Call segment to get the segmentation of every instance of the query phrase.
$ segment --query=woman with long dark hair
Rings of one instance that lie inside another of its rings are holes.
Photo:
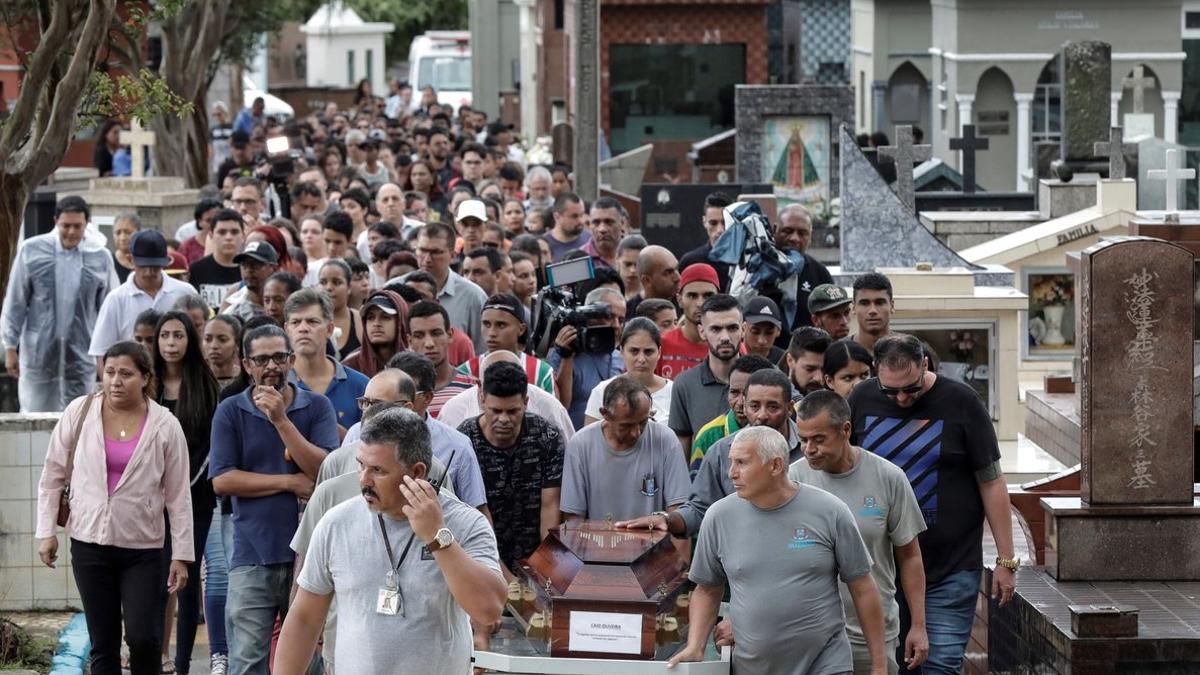
[[[156,402],[157,382],[150,354],[135,341],[122,341],[109,348],[101,361],[102,386],[98,393],[76,399],[65,410],[50,437],[39,487],[36,535],[40,560],[53,569],[58,558],[57,520],[64,515],[71,548],[71,566],[81,598],[91,641],[90,672],[96,675],[121,675],[120,653],[124,626],[132,675],[156,675],[161,671],[160,650],[163,612],[162,561],[167,530],[163,515],[166,510],[172,555],[165,590],[174,593],[188,585],[188,566],[194,559],[187,439],[176,417]],[[61,514],[63,493],[69,495],[69,514]]]
[[[119,137],[122,130],[122,125],[120,121],[111,118],[103,124],[96,138],[93,163],[95,168],[99,171],[99,177],[105,177],[112,176],[113,170],[113,156],[121,147]]]
[[[203,351],[205,360],[218,383],[219,387],[223,388],[238,378],[241,373],[239,353],[242,330],[241,320],[229,314],[218,314],[206,322],[203,337]]]
[[[349,306],[350,288],[353,276],[350,266],[341,258],[331,258],[322,265],[319,274],[319,286],[329,295],[332,301],[334,314],[336,358],[342,361],[361,346],[362,324],[358,311]]]
[[[218,403],[218,384],[202,355],[200,339],[186,312],[168,311],[161,316],[156,327],[156,339],[153,357],[155,376],[162,383],[156,400],[176,415],[187,441],[193,523],[193,544],[196,551],[201,550],[206,541],[215,502],[215,495],[207,475],[211,422]],[[186,674],[190,669],[191,656],[200,610],[200,584],[194,583],[179,594],[176,630],[175,672]],[[199,581],[201,556],[197,556],[187,570],[190,577]]]

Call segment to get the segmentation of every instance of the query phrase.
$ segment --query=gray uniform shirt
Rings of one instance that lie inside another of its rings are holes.
[[[824,489],[837,497],[851,509],[860,533],[874,562],[871,572],[880,594],[885,620],[885,639],[891,641],[899,636],[899,613],[896,598],[896,564],[893,547],[903,546],[913,541],[926,527],[919,505],[903,470],[873,453],[859,449],[859,461],[846,473],[835,474],[813,469],[804,458],[791,465],[789,476],[792,480]],[[865,638],[848,587],[839,583],[849,636],[853,643],[865,644]]]
[[[726,436],[709,448],[696,475],[693,479],[691,495],[685,504],[680,507],[679,512],[683,519],[689,536],[697,533],[700,529],[702,521],[709,507],[726,496],[734,493],[734,488],[729,477],[730,462],[729,457],[732,444],[738,433]],[[803,457],[797,429],[794,423],[789,420],[788,444],[792,449],[788,461],[793,462]]]
[[[630,451],[616,452],[604,438],[600,422],[589,425],[576,433],[567,444],[563,472],[560,510],[565,513],[578,515],[590,519],[604,519],[611,515],[616,520],[632,519],[685,502],[689,493],[688,470],[677,438],[665,425],[650,421],[636,444]]]
[[[376,601],[390,566],[377,518],[363,499],[352,499],[330,510],[318,525],[297,583],[302,589],[321,595],[335,594],[340,607],[338,631],[355,639],[340,641],[334,653],[339,673],[402,675],[453,674],[469,672],[473,638],[468,616],[451,594],[438,563],[419,540],[414,543],[399,571],[399,585],[403,598],[404,615],[384,615],[376,613]],[[446,524],[468,556],[500,574],[496,540],[482,513],[444,494],[440,499]],[[399,556],[412,531],[407,521],[383,517],[395,559]]]
[[[730,610],[736,646],[733,653],[733,672],[737,675],[826,675],[851,671],[852,659],[837,582],[851,582],[870,572],[871,560],[848,507],[834,496],[815,487],[799,484],[797,494],[784,505],[765,511],[733,494],[719,501],[709,509],[702,525],[689,576],[694,583],[710,586],[730,585]]]

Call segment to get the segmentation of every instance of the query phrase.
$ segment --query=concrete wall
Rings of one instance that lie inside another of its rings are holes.
[[[69,547],[65,536],[60,532],[59,561],[55,570],[45,567],[37,557],[37,546],[34,539],[37,490],[50,433],[58,419],[58,414],[1,414],[0,419],[0,610],[15,611],[35,609],[55,609],[80,608],[81,604],[70,567]]]
[[[921,221],[935,236],[953,250],[960,251],[1042,222],[1044,220],[1035,212],[948,212],[928,212],[920,214]]]
[[[372,64],[371,71],[373,92],[380,96],[387,96],[384,44],[384,37],[381,33],[372,35],[356,34],[324,36],[308,36],[307,84],[311,87],[352,87],[367,76],[367,58],[369,50]],[[353,81],[349,79],[347,52],[355,52]]]

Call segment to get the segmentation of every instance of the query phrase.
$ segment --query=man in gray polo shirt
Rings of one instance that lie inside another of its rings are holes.
[[[699,531],[706,512],[712,504],[735,491],[730,475],[730,449],[743,430],[719,440],[708,450],[693,481],[691,497],[675,511],[656,512],[650,515],[616,523],[618,527],[637,529],[652,528],[666,530],[678,537],[688,537]],[[791,382],[788,376],[778,369],[770,368],[754,372],[747,382],[743,406],[750,428],[764,426],[774,429],[788,440],[789,462],[802,458],[803,454],[795,424],[790,419]]]
[[[830,493],[788,479],[788,441],[774,429],[756,426],[739,432],[732,446],[730,476],[737,492],[713,504],[703,522],[688,578],[697,584],[690,608],[688,645],[671,659],[670,664],[701,660],[727,583],[730,590],[730,616],[737,646],[733,655],[733,669],[740,675],[825,675],[850,672],[853,663],[837,581],[846,582],[871,651],[871,675],[886,674],[882,619],[879,595],[870,573],[872,562],[848,507]]]
[[[563,474],[560,510],[570,519],[627,519],[675,508],[686,501],[690,489],[687,467],[675,436],[664,426],[649,419],[652,402],[648,389],[630,375],[614,378],[605,390],[600,423],[590,425],[577,432],[567,444]]]
[[[928,641],[924,626],[924,569],[917,536],[927,528],[919,504],[903,470],[884,458],[851,445],[851,412],[848,404],[836,393],[826,390],[808,394],[798,406],[797,426],[804,448],[805,458],[793,463],[788,474],[792,480],[823,489],[838,498],[852,510],[859,531],[873,560],[872,575],[878,588],[883,609],[889,673],[895,675],[898,671],[896,655],[900,630],[899,609],[895,596],[897,567],[910,605],[912,625],[907,634],[904,655],[905,666],[913,670],[924,662],[928,652]],[[847,633],[852,647],[855,675],[869,672],[871,662],[862,628],[853,612],[853,600],[846,585],[839,584],[847,622]]]
[[[693,438],[702,426],[727,410],[728,383],[733,361],[738,357],[742,341],[742,312],[737,300],[732,295],[718,294],[706,299],[701,308],[701,333],[708,346],[709,354],[705,360],[677,377],[674,382],[668,424],[678,437],[681,447],[690,450]]]

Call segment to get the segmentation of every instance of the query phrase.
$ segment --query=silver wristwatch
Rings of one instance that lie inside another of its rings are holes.
[[[456,541],[452,531],[444,527],[439,529],[434,538],[427,546],[430,553],[441,550],[450,546]]]

